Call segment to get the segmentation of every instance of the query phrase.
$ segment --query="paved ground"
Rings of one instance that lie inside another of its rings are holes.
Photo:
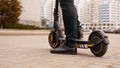
[[[104,56],[100,58],[93,56],[89,49],[83,50],[85,49],[78,49],[78,54],[76,55],[66,55],[50,54],[49,50],[52,49],[49,46],[47,36],[48,31],[45,35],[37,34],[33,34],[35,35],[28,33],[30,34],[24,35],[21,31],[22,35],[13,33],[13,36],[11,31],[9,32],[6,31],[6,33],[3,31],[0,31],[1,32],[0,39],[0,68],[120,68],[120,34],[106,34],[109,36],[110,42],[109,48],[107,52]],[[85,35],[86,38],[89,35]],[[7,33],[10,33],[10,35],[6,34]],[[27,33],[29,32],[24,31]]]

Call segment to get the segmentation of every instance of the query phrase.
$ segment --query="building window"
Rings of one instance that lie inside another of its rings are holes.
[[[105,29],[105,27],[102,28]]]
[[[103,26],[106,26],[106,24],[103,24]]]
[[[101,27],[98,28],[101,30]]]
[[[89,24],[92,26],[93,26],[93,24]]]
[[[110,26],[110,24],[107,24],[107,26]]]
[[[113,26],[113,24],[110,25]]]
[[[81,26],[84,26],[84,24],[81,24]]]
[[[102,24],[99,24],[100,27]]]
[[[92,27],[89,27],[89,29],[92,29]]]
[[[97,26],[97,24],[94,25]]]

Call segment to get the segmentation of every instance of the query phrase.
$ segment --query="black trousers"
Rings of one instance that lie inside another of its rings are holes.
[[[65,28],[66,42],[65,44],[70,47],[75,47],[75,43],[76,45],[75,40],[76,39],[79,34],[80,36],[79,32],[80,34],[79,30],[80,26],[79,27],[80,23],[78,20],[78,16],[77,11],[74,4],[74,0],[60,0],[60,5],[62,9],[63,16],[64,26]]]

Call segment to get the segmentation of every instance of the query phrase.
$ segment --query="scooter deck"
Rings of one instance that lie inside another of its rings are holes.
[[[88,41],[81,40],[79,39],[74,40],[79,44],[92,44],[92,42]],[[65,41],[65,38],[59,38],[60,41]]]
[[[89,41],[85,41],[78,39],[75,40],[77,44],[81,44],[76,46],[78,47],[76,48],[82,48],[86,49],[92,47],[94,44],[93,43]],[[59,38],[60,41],[65,41],[65,38]]]
[[[92,42],[83,40],[77,39],[76,38],[76,42],[79,44],[92,44]]]

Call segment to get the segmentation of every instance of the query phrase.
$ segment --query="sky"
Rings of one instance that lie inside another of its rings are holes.
[[[31,20],[35,21],[33,20],[37,21],[40,20],[40,0],[21,0],[23,6],[22,10],[23,10],[21,15],[20,18],[22,20]]]

